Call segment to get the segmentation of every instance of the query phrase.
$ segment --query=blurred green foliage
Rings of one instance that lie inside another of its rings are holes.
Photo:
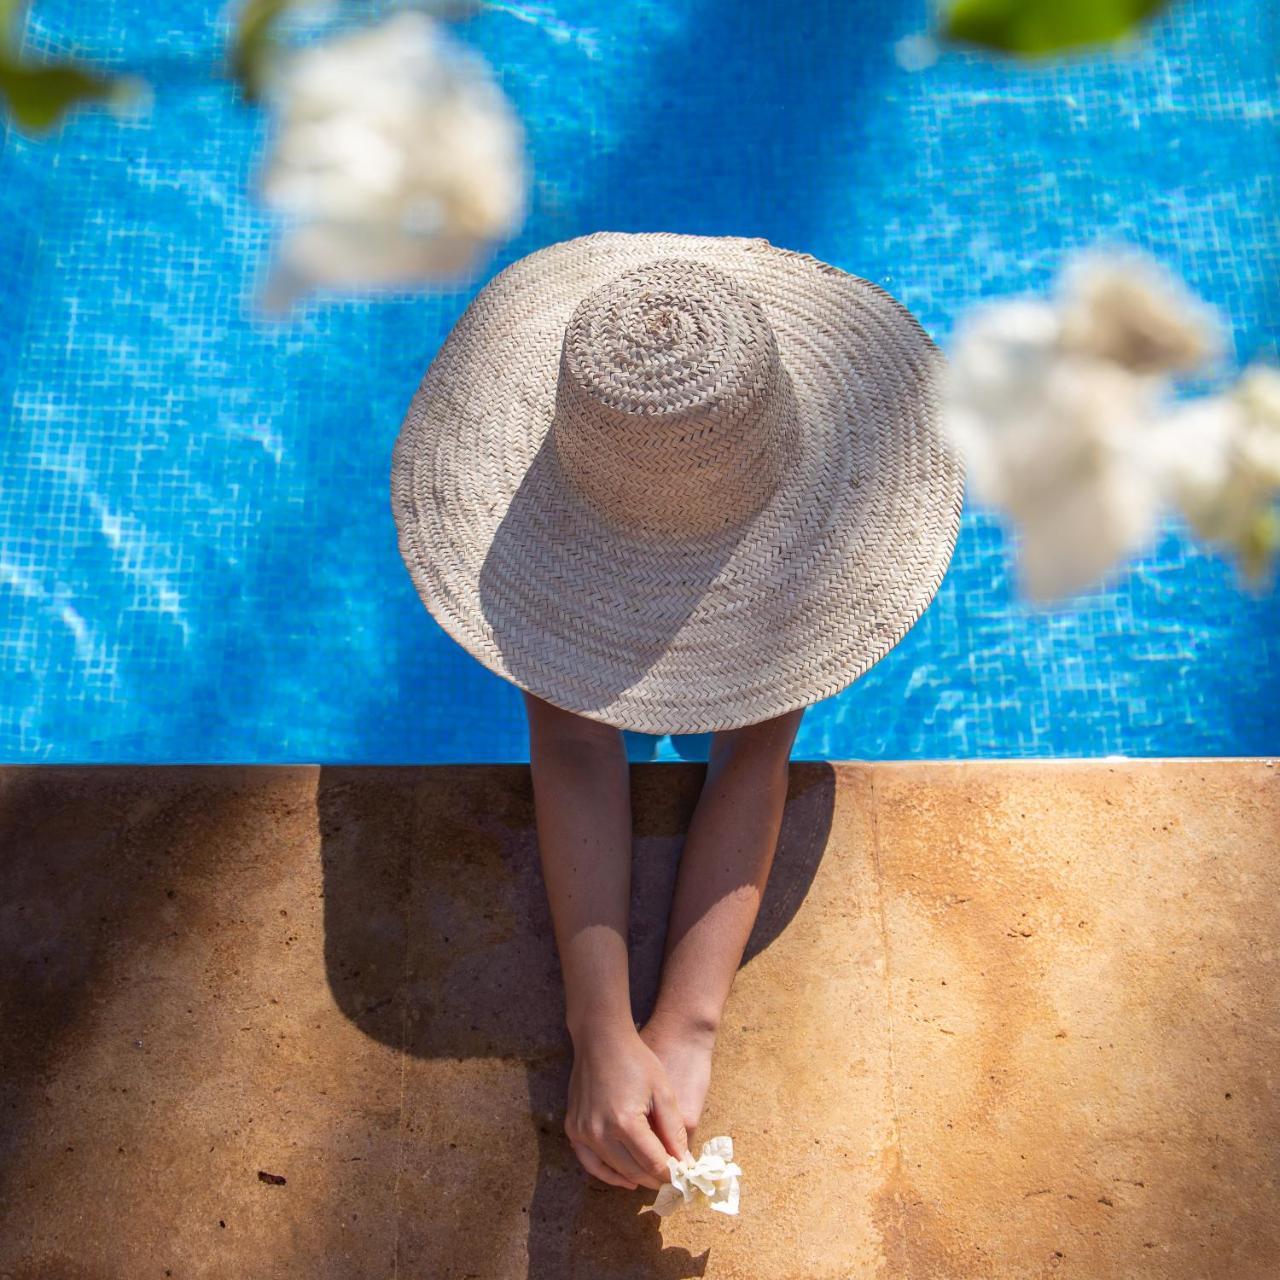
[[[59,123],[68,111],[80,104],[96,102],[119,106],[137,94],[140,85],[135,79],[104,76],[73,61],[43,63],[23,61],[20,49],[19,19],[23,0],[0,0],[0,99],[17,127],[33,134],[46,133]]]
[[[27,0],[0,0],[0,113],[6,111],[17,127],[33,135],[49,133],[75,106],[98,102],[111,106],[125,106],[146,87],[137,78],[108,76],[73,60],[46,62],[24,60],[21,50],[21,18]],[[279,44],[279,23],[299,0],[244,0],[238,7],[227,53],[227,69],[248,102],[259,102],[264,92],[270,64]],[[415,6],[442,20],[459,20],[474,15],[481,7],[479,0],[416,0]]]
[[[239,10],[228,56],[229,74],[239,85],[247,101],[260,102],[265,90],[271,61],[279,46],[278,23],[297,4],[297,0],[245,0]],[[420,9],[443,21],[458,21],[474,15],[482,8],[480,0],[410,0],[412,7]]]
[[[239,12],[236,27],[228,57],[230,73],[240,86],[246,99],[252,103],[260,100],[265,84],[267,65],[276,47],[274,25],[284,12],[291,7],[293,0],[246,0]]]
[[[1046,56],[1085,46],[1116,42],[1132,34],[1141,23],[1165,9],[1172,0],[953,0],[942,21],[942,34],[947,40],[978,45],[996,51],[1029,57]]]

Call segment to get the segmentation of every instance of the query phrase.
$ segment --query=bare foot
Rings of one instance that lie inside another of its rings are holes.
[[[693,1132],[700,1119],[711,1077],[715,1033],[712,1029],[694,1025],[656,1012],[638,1032],[641,1038],[661,1062],[674,1089],[691,1150],[693,1146]]]

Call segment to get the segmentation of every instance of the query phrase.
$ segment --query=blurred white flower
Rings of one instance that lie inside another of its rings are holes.
[[[1147,541],[1166,502],[1178,504],[1199,536],[1232,548],[1250,578],[1257,578],[1280,545],[1280,519],[1274,505],[1280,489],[1280,372],[1259,367],[1248,372],[1232,392],[1169,408],[1171,375],[1198,368],[1224,345],[1217,315],[1154,262],[1135,252],[1090,251],[1067,263],[1052,301],[1013,300],[980,307],[958,325],[947,376],[942,425],[964,458],[973,496],[1005,512],[1017,533],[1019,579],[1025,594],[1044,602],[1087,589]]]
[[[1138,374],[1158,374],[1193,370],[1221,348],[1221,333],[1217,316],[1175,277],[1154,260],[1135,251],[1088,251],[1080,253],[1067,263],[1059,282],[1062,348],[1110,360]]]
[[[1246,370],[1235,387],[1222,395],[1200,398],[1177,408],[1164,426],[1160,460],[1169,494],[1200,538],[1226,547],[1236,555],[1246,579],[1257,582],[1263,578],[1273,553],[1280,547],[1280,518],[1275,507],[1280,494],[1280,370],[1258,364]]]
[[[1022,590],[1036,600],[1050,600],[1091,587],[1118,559],[1138,549],[1151,533],[1158,507],[1158,487],[1146,456],[1150,426],[1156,410],[1157,385],[1112,362],[1063,349],[1061,316],[1047,304],[1017,301],[980,308],[959,328],[949,369],[945,425],[965,458],[970,487],[978,500],[1003,509],[1013,520],[1020,538],[1019,571]]]
[[[969,482],[979,500],[999,506],[1011,501],[1029,462],[1034,460],[1035,443],[1022,429],[1022,421],[1040,405],[1040,391],[1057,355],[1058,322],[1052,310],[1044,304],[1017,301],[980,307],[971,313],[957,329],[948,369],[947,426],[965,456]]]
[[[653,1204],[642,1207],[641,1212],[652,1211],[662,1217],[696,1203],[706,1203],[713,1210],[732,1215],[739,1212],[739,1180],[742,1170],[732,1161],[733,1149],[731,1136],[719,1136],[705,1142],[697,1159],[689,1152],[680,1160],[668,1155],[667,1159],[671,1181],[661,1187]]]
[[[307,289],[330,286],[408,285],[461,278],[494,242],[515,233],[524,217],[526,181],[522,127],[484,62],[449,38],[439,24],[421,12],[404,10],[372,26],[289,52],[272,74],[270,95],[276,110],[276,135],[263,180],[265,201],[290,217],[266,300],[269,307],[282,308]]]

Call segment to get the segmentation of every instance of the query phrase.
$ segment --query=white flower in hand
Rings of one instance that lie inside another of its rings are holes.
[[[736,1216],[739,1208],[739,1180],[742,1170],[732,1161],[733,1149],[731,1136],[719,1136],[705,1142],[696,1161],[689,1152],[679,1161],[671,1155],[667,1157],[671,1181],[660,1188],[655,1203],[642,1207],[641,1212],[652,1211],[663,1217],[698,1203],[708,1204],[712,1210]]]
[[[522,127],[482,60],[455,43],[436,22],[419,12],[404,10],[376,25],[290,52],[271,78],[270,95],[277,112],[277,133],[262,184],[266,202],[292,218],[267,295],[268,305],[279,309],[310,288],[329,286],[409,285],[461,277],[493,241],[514,233],[524,217],[525,179]]]

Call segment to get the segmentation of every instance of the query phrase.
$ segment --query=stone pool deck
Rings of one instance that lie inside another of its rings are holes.
[[[794,765],[785,828],[765,903],[727,1009],[708,1106],[694,1140],[731,1132],[744,1174],[740,1217],[636,1214],[653,1196],[588,1182],[562,1136],[561,1111],[571,1063],[550,923],[537,857],[526,768],[8,768],[0,773],[0,1276],[12,1280],[237,1277],[608,1280],[700,1276],[754,1280],[1055,1277],[1265,1280],[1280,1272],[1280,772],[1272,760]],[[632,996],[640,1018],[655,986],[667,900],[702,766],[636,764]]]

